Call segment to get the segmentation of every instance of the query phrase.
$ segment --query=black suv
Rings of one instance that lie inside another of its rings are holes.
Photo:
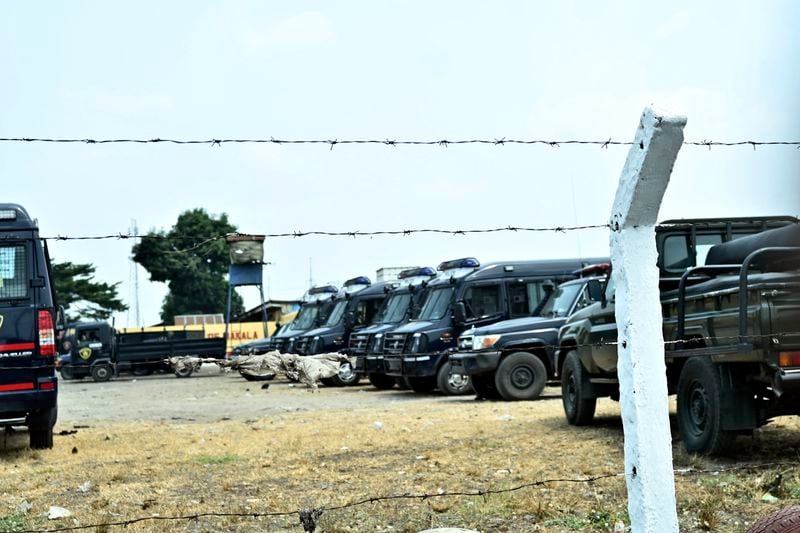
[[[0,204],[0,426],[24,425],[29,428],[30,448],[53,448],[53,429],[57,416],[57,379],[55,373],[56,343],[56,304],[49,259],[45,243],[40,239],[37,224],[20,205],[13,204]]]

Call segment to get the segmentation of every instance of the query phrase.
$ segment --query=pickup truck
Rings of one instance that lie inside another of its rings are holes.
[[[610,263],[587,266],[577,273],[583,277],[562,283],[547,300],[543,307],[533,316],[503,321],[487,326],[467,330],[459,339],[459,351],[450,355],[451,371],[457,374],[469,375],[478,398],[494,399],[499,398],[507,401],[532,400],[539,397],[547,382],[555,378],[561,367],[554,350],[557,346],[559,329],[571,314],[600,300],[605,277],[595,275],[610,272]]]
[[[28,426],[30,448],[53,448],[53,427],[57,418],[57,403],[58,381],[55,374],[56,342],[56,298],[46,242],[42,240],[36,223],[22,206],[15,204],[0,204],[0,427]]]
[[[723,454],[731,449],[737,434],[750,432],[779,414],[798,414],[795,380],[800,373],[798,321],[800,317],[798,221],[790,217],[766,217],[745,219],[689,221],[684,224],[666,224],[656,230],[661,277],[667,381],[670,393],[678,396],[678,423],[684,447],[691,453]],[[572,315],[559,334],[559,352],[565,361],[562,376],[562,400],[567,421],[575,426],[591,423],[598,397],[618,399],[616,325],[614,318],[613,274],[602,301]],[[710,240],[715,233],[722,242],[709,247],[700,254],[677,253],[690,261],[672,262],[676,250],[664,245],[667,234],[697,251],[698,239]]]
[[[104,382],[123,372],[131,372],[135,375],[147,375],[155,371],[173,371],[165,361],[168,357],[193,355],[194,356],[224,359],[226,350],[226,338],[206,338],[203,330],[130,332],[122,333],[117,331],[106,322],[82,322],[69,325],[61,342],[58,367],[64,380],[79,379],[90,376],[97,382]],[[190,366],[174,372],[177,377],[189,377],[193,371]]]

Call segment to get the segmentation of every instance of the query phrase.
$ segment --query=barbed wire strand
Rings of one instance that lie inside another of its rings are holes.
[[[316,526],[316,521],[324,512],[339,511],[370,504],[401,500],[411,500],[424,501],[436,498],[469,497],[485,497],[516,492],[523,490],[556,483],[589,484],[606,479],[626,477],[626,472],[602,474],[580,478],[554,478],[538,480],[502,489],[486,489],[451,491],[438,491],[434,493],[407,493],[365,497],[349,503],[288,511],[260,512],[207,512],[173,516],[152,515],[102,523],[68,526],[46,529],[34,529],[21,531],[20,533],[55,533],[99,528],[124,527],[147,521],[196,521],[202,518],[238,518],[247,519],[288,517],[297,515],[300,519],[299,523],[312,532]],[[795,462],[773,462],[771,463],[752,463],[712,469],[700,469],[693,467],[674,469],[673,473],[677,475],[701,475],[706,474],[717,475],[724,472],[743,470],[757,470],[788,466],[784,473],[800,466]]]
[[[540,145],[554,147],[569,145],[581,145],[598,146],[605,149],[611,146],[630,146],[636,143],[629,141],[618,141],[611,138],[604,140],[585,140],[567,139],[561,140],[493,138],[489,139],[474,138],[470,139],[407,140],[397,139],[305,139],[255,138],[213,138],[209,139],[137,138],[96,139],[90,138],[53,138],[31,137],[1,137],[0,142],[13,143],[54,143],[77,144],[159,144],[220,146],[225,144],[322,145],[327,145],[332,150],[335,145],[383,145],[392,147],[403,146],[433,146],[446,147],[452,145],[492,145],[496,146],[513,145]],[[727,141],[700,140],[702,141],[684,141],[684,145],[704,147],[726,147],[749,146],[755,149],[760,146],[793,146],[800,149],[800,141],[755,141],[751,140]]]

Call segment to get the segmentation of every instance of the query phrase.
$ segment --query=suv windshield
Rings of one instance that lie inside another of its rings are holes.
[[[348,301],[346,300],[341,300],[336,302],[334,307],[331,311],[329,317],[323,325],[323,327],[333,327],[337,325],[343,317]]]
[[[384,324],[390,324],[399,323],[405,317],[412,299],[412,295],[408,292],[403,294],[397,294],[390,296],[379,317],[378,322]]]
[[[553,295],[548,300],[540,312],[540,316],[550,318],[566,317],[568,314],[578,294],[583,288],[583,284],[579,283],[564,285],[557,288]]]
[[[6,300],[15,299],[23,299],[27,297],[28,285],[27,262],[25,245],[21,244],[0,246],[0,299]]]
[[[418,320],[437,320],[442,318],[449,309],[454,288],[447,285],[446,287],[432,289],[428,295],[418,317]]]
[[[301,308],[301,309],[294,321],[290,325],[289,329],[296,330],[306,330],[311,329],[316,319],[319,309],[319,305],[309,305]]]

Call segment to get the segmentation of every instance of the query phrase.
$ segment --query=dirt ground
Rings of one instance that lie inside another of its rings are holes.
[[[325,508],[317,531],[417,531],[433,526],[461,526],[487,531],[610,531],[618,520],[628,525],[624,478],[613,475],[623,471],[622,430],[617,403],[601,400],[595,425],[575,429],[564,422],[558,388],[548,388],[542,401],[510,403],[419,395],[405,391],[377,391],[366,385],[342,389],[322,388],[316,394],[283,381],[271,382],[268,389],[209,367],[187,380],[164,375],[107,382],[62,382],[54,449],[43,451],[27,450],[25,430],[4,437],[0,451],[0,531],[47,530],[145,518],[124,528],[128,531],[302,531],[295,511],[300,508]],[[679,519],[683,531],[744,531],[755,519],[787,505],[800,504],[800,474],[797,470],[800,439],[800,426],[795,419],[780,419],[749,438],[741,438],[736,457],[712,459],[687,456],[675,439],[675,468],[703,470],[676,474]],[[340,510],[330,508],[375,496],[504,490],[542,480],[579,480],[595,476],[612,476],[592,482],[557,481],[490,496],[441,496],[373,503]],[[190,517],[199,513],[260,514],[286,511],[288,516],[203,516],[193,519],[163,520],[175,516]],[[781,473],[776,502],[761,501],[766,486]],[[65,507],[73,516],[48,521],[49,506]],[[122,527],[92,527],[90,531],[122,531]]]

